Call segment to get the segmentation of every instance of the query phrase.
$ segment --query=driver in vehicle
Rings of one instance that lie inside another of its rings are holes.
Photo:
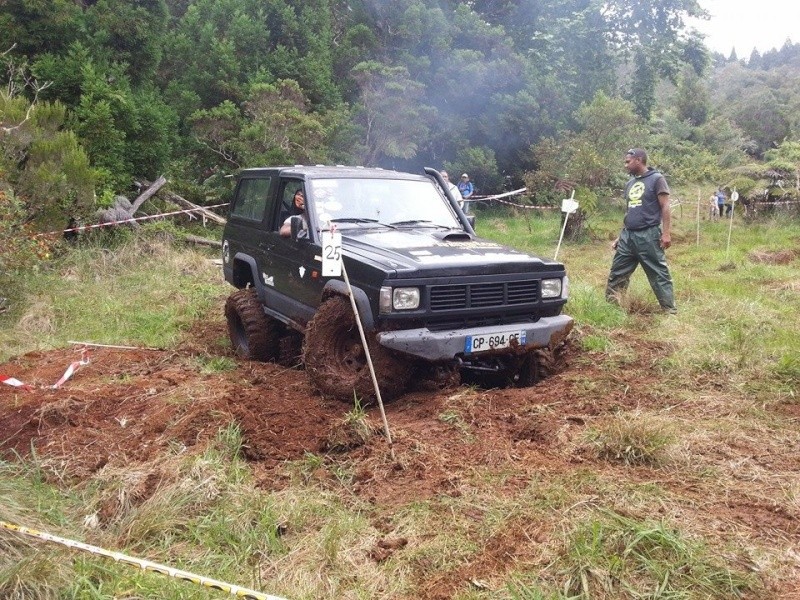
[[[292,216],[299,215],[303,217],[303,229],[307,229],[307,225],[305,213],[305,199],[303,189],[298,189],[295,193],[292,199],[292,203],[290,215],[284,220],[279,232],[280,236],[287,238],[291,236],[291,220]]]

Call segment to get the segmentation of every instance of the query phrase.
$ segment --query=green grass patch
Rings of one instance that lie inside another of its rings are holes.
[[[112,248],[86,243],[52,261],[47,268],[29,274],[15,286],[10,310],[0,316],[0,361],[30,351],[62,346],[71,340],[110,344],[167,348],[175,344],[185,329],[228,291],[219,269],[207,256],[190,249],[175,247],[160,238],[142,235],[123,241]]]

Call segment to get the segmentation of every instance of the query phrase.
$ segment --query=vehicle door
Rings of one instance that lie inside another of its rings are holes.
[[[228,233],[224,244],[230,244],[228,251],[232,257],[238,256],[255,263],[255,277],[260,278],[264,269],[268,267],[274,243],[274,236],[268,235],[271,231],[275,205],[274,185],[277,178],[267,175],[253,175],[239,180],[230,213],[227,227]],[[255,285],[257,289],[263,290],[263,286]]]
[[[311,221],[309,191],[302,180],[282,178],[278,189],[279,206],[271,235],[275,240],[272,261],[273,270],[265,275],[271,277],[273,285],[271,302],[277,310],[304,325],[312,316],[319,303],[322,289],[320,251],[317,234],[310,225]],[[298,190],[303,190],[305,197],[305,216],[307,228],[299,239],[288,237],[281,237],[279,233],[281,226],[297,211],[293,209],[293,197]]]

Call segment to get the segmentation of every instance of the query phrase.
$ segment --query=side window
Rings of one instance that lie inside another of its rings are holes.
[[[271,178],[259,178],[257,179],[245,179],[241,180],[235,203],[231,212],[231,215],[246,219],[259,222],[263,220],[268,204]]]
[[[296,180],[289,180],[284,183],[284,186],[280,196],[281,200],[280,214],[275,229],[279,230],[286,219],[293,215],[301,214],[294,205],[293,200],[295,193],[299,190],[305,192],[302,181]]]

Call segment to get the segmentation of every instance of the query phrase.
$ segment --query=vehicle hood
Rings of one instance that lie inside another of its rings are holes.
[[[369,263],[401,278],[406,273],[424,277],[427,271],[438,274],[482,274],[495,273],[561,270],[563,265],[527,254],[492,241],[460,232],[443,232],[435,230],[387,230],[353,231],[342,231],[343,252]],[[476,266],[482,268],[476,272]]]

